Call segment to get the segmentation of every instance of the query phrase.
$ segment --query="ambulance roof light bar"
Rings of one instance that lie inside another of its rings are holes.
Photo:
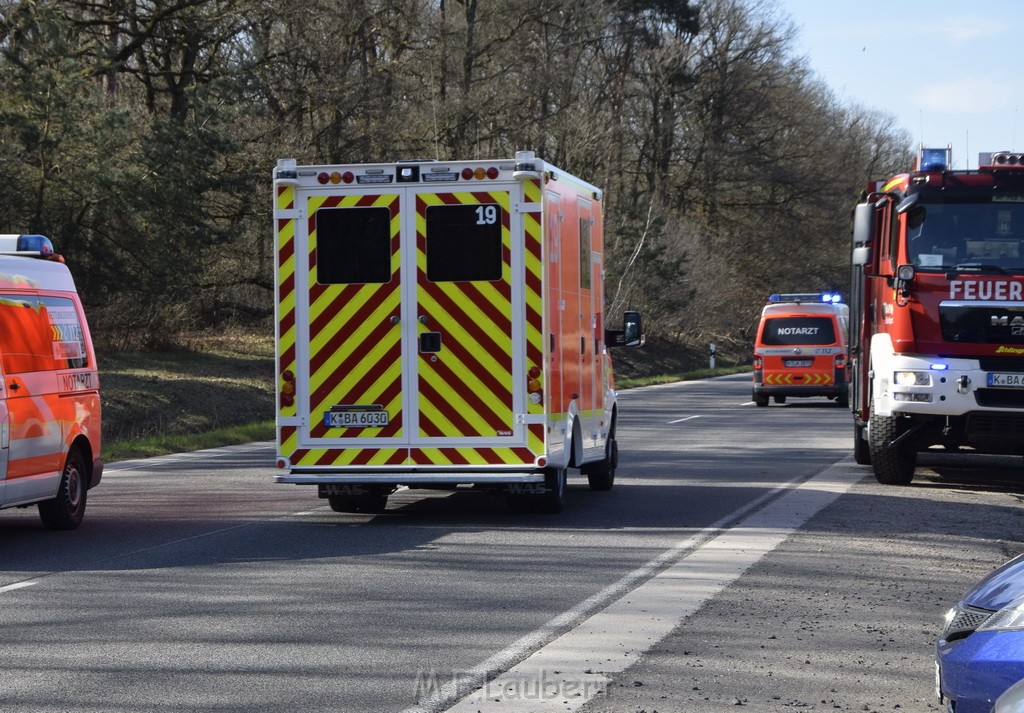
[[[924,172],[931,171],[942,171],[949,170],[952,166],[951,145],[944,148],[926,148],[920,144],[915,170]]]
[[[776,293],[769,296],[768,301],[774,303],[803,303],[810,302],[830,304],[837,304],[842,301],[842,297],[840,293],[823,292],[821,293]]]
[[[52,243],[46,236],[37,235],[0,234],[0,254],[13,255],[19,255],[48,258],[54,255],[54,248]]]

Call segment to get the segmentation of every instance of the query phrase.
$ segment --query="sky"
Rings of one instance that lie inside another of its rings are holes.
[[[788,16],[798,33],[793,46],[797,54],[806,56],[813,71],[844,101],[893,115],[895,124],[911,134],[914,150],[922,143],[927,147],[952,146],[953,168],[976,168],[979,151],[1024,150],[1024,110],[1024,83],[1024,0],[905,0],[895,3],[862,3],[845,0],[780,0],[772,4],[783,17]]]

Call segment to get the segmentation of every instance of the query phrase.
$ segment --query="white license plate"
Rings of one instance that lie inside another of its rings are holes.
[[[355,410],[351,411],[333,411],[324,413],[324,425],[329,428],[352,428],[383,427],[389,425],[389,412],[382,410]]]
[[[989,373],[987,376],[987,386],[992,387],[1024,388],[1024,373]]]
[[[813,360],[809,359],[788,359],[784,360],[784,367],[809,367],[813,364]]]

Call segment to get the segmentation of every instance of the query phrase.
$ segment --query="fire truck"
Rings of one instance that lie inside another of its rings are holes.
[[[854,417],[854,456],[859,464],[871,464],[878,482],[904,485],[913,479],[918,452],[928,449],[999,454],[1024,454],[1024,154],[1005,152],[981,154],[977,170],[951,170],[951,149],[921,149],[914,171],[871,184],[854,211],[852,243],[851,336],[851,406]]]
[[[624,312],[618,329],[606,329],[602,191],[524,150],[508,160],[428,161],[341,165],[299,165],[295,159],[280,159],[274,171],[277,301],[277,482],[314,486],[337,512],[381,512],[396,488],[473,488],[505,491],[519,505],[555,513],[562,509],[568,468],[580,469],[594,491],[612,488],[618,456],[616,437],[617,405],[608,346],[636,346],[643,342],[640,313]]]

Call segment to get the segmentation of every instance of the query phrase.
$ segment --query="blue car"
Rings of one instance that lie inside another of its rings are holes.
[[[936,646],[936,692],[949,713],[991,713],[996,700],[1013,685],[1024,678],[1024,555],[1020,555],[999,567],[979,582],[946,616],[945,625]]]

